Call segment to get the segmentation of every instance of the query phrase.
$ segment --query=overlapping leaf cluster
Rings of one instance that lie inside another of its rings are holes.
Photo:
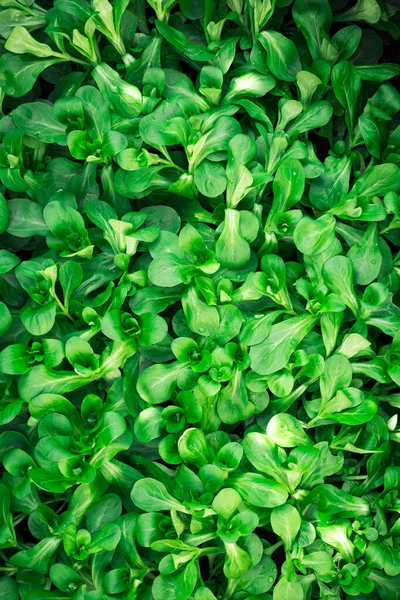
[[[1,55],[0,194],[0,462],[0,597],[5,600],[338,600],[346,598],[395,600],[400,598],[400,478],[398,409],[400,405],[400,231],[400,99],[395,48],[400,35],[399,12],[383,0],[126,0],[43,0],[2,0],[0,15]]]

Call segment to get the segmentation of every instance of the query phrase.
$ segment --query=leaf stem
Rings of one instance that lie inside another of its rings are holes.
[[[280,541],[266,549],[264,552],[265,555],[270,556],[278,549],[283,546],[283,542],[281,541]]]

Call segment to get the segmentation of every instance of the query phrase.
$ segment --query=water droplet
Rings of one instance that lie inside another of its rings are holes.
[[[205,328],[203,327],[199,327],[199,332],[201,333],[205,332]]]
[[[376,260],[375,259],[371,261],[371,264],[376,264]]]
[[[297,174],[297,172],[293,172],[293,175],[296,176]]]
[[[269,577],[268,581],[270,582],[268,583],[273,583],[274,582],[274,578],[273,577]]]

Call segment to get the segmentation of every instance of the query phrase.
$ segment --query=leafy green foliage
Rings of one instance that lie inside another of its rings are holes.
[[[400,34],[400,12],[383,0],[19,0],[0,2],[0,340],[0,599],[14,600],[400,600],[400,426],[398,422],[400,373],[400,123],[399,64],[393,63]]]

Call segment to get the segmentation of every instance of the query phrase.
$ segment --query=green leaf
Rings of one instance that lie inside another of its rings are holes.
[[[256,596],[268,592],[273,587],[277,572],[277,569],[274,563],[270,557],[264,555],[258,563],[250,569],[237,580],[235,590],[238,592],[243,591],[249,594],[253,594]]]
[[[293,236],[294,241],[298,249],[304,254],[312,256],[323,252],[333,243],[336,224],[335,219],[328,213],[320,217],[315,221],[307,216],[300,220],[296,227]]]
[[[358,125],[359,127],[366,146],[371,155],[379,159],[387,141],[388,134],[387,129],[383,123],[372,114],[367,113],[363,113],[358,120]]]
[[[328,102],[322,100],[311,105],[286,128],[286,133],[291,134],[295,132],[299,134],[319,128],[321,128],[329,122],[332,116],[333,110],[332,105]]]
[[[151,404],[158,404],[167,401],[171,396],[176,386],[178,375],[184,371],[186,367],[178,362],[167,365],[162,364],[149,366],[140,376],[138,380],[138,392],[143,399]]]
[[[244,97],[264,97],[269,91],[275,87],[275,80],[269,75],[262,74],[251,72],[232,79],[229,86],[228,90],[224,99],[224,104],[235,101]]]
[[[224,267],[231,269],[239,269],[245,267],[250,258],[250,246],[243,236],[240,227],[240,212],[228,207],[225,211],[224,227],[216,245],[216,257],[219,263]]]
[[[358,301],[355,295],[353,286],[354,276],[353,264],[348,258],[341,256],[335,256],[327,260],[323,268],[323,277],[326,284],[332,292],[340,296],[344,303],[352,310],[354,314],[358,314]]]
[[[375,196],[382,196],[388,192],[397,189],[399,173],[399,168],[393,164],[380,164],[372,167],[366,170],[357,181],[354,187],[354,189],[358,195],[370,197]]]
[[[92,74],[102,94],[109,106],[117,112],[121,117],[132,118],[138,116],[142,110],[142,96],[140,90],[135,86],[124,81],[111,67],[104,63],[99,63],[93,71]]]
[[[237,579],[243,575],[250,567],[251,561],[249,554],[241,548],[235,543],[229,543],[225,545],[227,557],[223,567],[224,575],[229,579]]]
[[[42,207],[34,202],[27,199],[18,198],[10,200],[8,203],[9,217],[7,232],[17,237],[22,238],[29,237],[33,235],[45,236],[48,232],[48,228],[43,218],[43,211]]]
[[[374,24],[378,22],[381,16],[381,8],[376,0],[358,0],[356,4],[351,8],[347,11],[341,14],[334,19],[337,21],[364,21],[371,24]]]
[[[149,478],[144,478],[136,482],[131,492],[132,499],[137,506],[143,510],[147,511],[182,510],[186,512],[185,507],[180,504],[174,497],[169,494],[165,486],[159,481]]]
[[[267,428],[267,434],[272,441],[279,446],[284,447],[291,447],[303,445],[312,445],[312,441],[306,434],[301,423],[294,417],[288,414],[281,413],[273,416],[269,422]]]
[[[0,233],[3,233],[8,228],[9,222],[9,209],[8,204],[3,194],[0,194]],[[2,263],[3,265],[3,260]]]
[[[0,547],[3,548],[12,547],[17,545],[16,536],[13,523],[12,514],[10,511],[10,495],[8,489],[4,484],[0,484]],[[4,583],[4,580],[0,580],[0,590],[4,587],[7,592],[7,587],[10,588],[10,585]]]
[[[271,508],[282,505],[286,502],[288,495],[287,490],[281,485],[272,479],[263,476],[259,474],[247,472],[228,479],[228,484],[238,492],[245,501],[255,506]]]
[[[222,194],[226,190],[227,180],[225,170],[220,164],[212,162],[206,159],[194,170],[194,182],[200,193],[210,198],[214,198]]]
[[[286,366],[289,361],[291,355],[302,340],[313,328],[317,322],[317,318],[311,315],[303,315],[301,316],[292,318],[272,326],[270,333],[264,342],[251,347],[250,354],[252,368],[259,374],[266,375],[276,372]]]
[[[280,33],[273,31],[263,31],[260,35],[259,40],[267,52],[267,63],[268,67],[274,76],[281,80],[290,82],[295,81],[297,72],[301,70],[301,65],[298,53],[295,44]]]
[[[22,550],[13,555],[10,561],[14,566],[30,569],[41,574],[45,574],[48,570],[50,561],[52,557],[61,543],[61,539],[56,537],[47,537],[39,542],[32,548],[28,550]]]
[[[283,577],[278,581],[278,582],[274,590],[274,600],[290,600],[294,598],[299,600],[303,600],[304,596],[304,592],[302,587],[300,583],[296,581],[289,581]]]
[[[349,187],[351,168],[351,163],[348,157],[337,158],[335,157],[328,157],[325,162],[326,167],[326,171],[312,181],[310,189],[310,200],[313,206],[320,210],[328,210],[336,205],[340,204],[347,194]]]
[[[0,577],[0,592],[4,600],[18,600],[19,597],[17,584],[16,584],[15,580],[8,577]]]
[[[398,600],[400,596],[398,585],[399,585],[400,576],[390,577],[380,572],[373,569],[369,577],[374,584],[382,600]]]
[[[279,212],[286,212],[300,200],[304,192],[305,180],[304,169],[300,162],[296,159],[289,158],[282,161],[277,170],[273,184],[273,202],[269,219],[271,221],[271,213],[274,215]]]
[[[12,325],[12,316],[7,306],[7,305],[2,302],[0,302],[0,337],[3,336],[8,332]]]
[[[296,508],[289,504],[284,504],[281,506],[274,508],[271,514],[271,525],[273,530],[282,540],[287,551],[288,551],[293,547],[294,541],[300,529],[301,522],[301,518]]]
[[[61,61],[57,58],[40,60],[27,56],[20,56],[8,53],[4,53],[0,58],[0,85],[5,92],[9,95],[18,98],[23,96],[32,89],[38,77],[44,70]]]
[[[25,27],[24,27],[18,25],[14,27],[5,44],[5,49],[15,54],[31,54],[39,58],[47,58],[53,56],[60,56],[60,54],[54,51],[46,44],[40,43],[33,38]]]
[[[359,242],[351,247],[347,255],[352,262],[354,269],[354,280],[356,284],[365,285],[372,283],[379,273],[382,265],[382,255],[379,246],[379,238],[378,229],[376,224],[370,224]]]
[[[67,137],[65,125],[59,122],[55,116],[53,106],[39,102],[22,104],[12,112],[12,117],[16,126],[26,134],[46,143],[56,143],[60,145],[66,145]]]
[[[34,468],[29,471],[29,477],[39,489],[42,489],[48,492],[59,493],[64,493],[69,488],[73,486],[76,482],[75,477],[67,477],[57,468],[51,468],[47,469],[43,468]]]
[[[326,38],[332,22],[332,11],[327,0],[318,1],[314,0],[296,0],[293,9],[293,16],[296,24],[305,38],[313,60],[324,58],[321,54],[321,49]]]
[[[357,99],[361,89],[361,79],[355,67],[350,62],[343,60],[334,66],[332,70],[332,83],[334,92],[336,97],[345,110],[345,117],[348,130],[350,135],[353,136],[356,120]]]

